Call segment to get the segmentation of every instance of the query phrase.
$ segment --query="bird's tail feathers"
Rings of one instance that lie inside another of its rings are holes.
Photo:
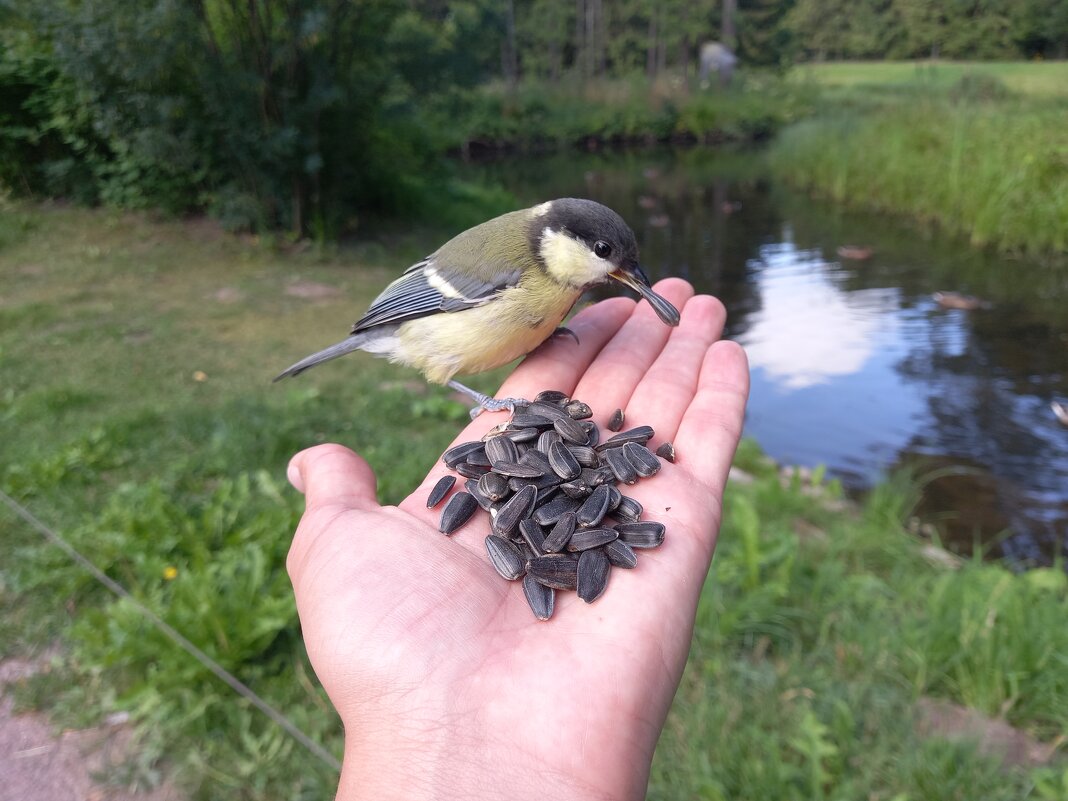
[[[327,361],[337,358],[353,351],[363,349],[370,338],[371,331],[356,333],[342,341],[320,351],[310,355],[290,366],[272,380],[276,382],[283,378],[295,376],[312,367]]]

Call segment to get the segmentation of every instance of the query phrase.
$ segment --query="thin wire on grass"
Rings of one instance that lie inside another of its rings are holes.
[[[127,590],[107,575],[86,557],[9,495],[0,489],[0,499],[17,515],[46,538],[49,542],[59,548],[114,594],[128,601],[156,628],[236,692],[251,703],[308,750],[336,772],[340,772],[340,762],[321,745],[313,740],[281,712],[270,704],[138,600]]]

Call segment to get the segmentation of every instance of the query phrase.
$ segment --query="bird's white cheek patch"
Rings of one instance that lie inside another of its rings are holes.
[[[532,208],[532,215],[535,217],[539,217],[543,216],[549,212],[553,203],[549,201],[540,204]]]
[[[592,253],[586,246],[564,233],[546,229],[541,236],[540,250],[550,275],[559,282],[576,287],[581,287],[604,280],[610,268],[609,264]]]

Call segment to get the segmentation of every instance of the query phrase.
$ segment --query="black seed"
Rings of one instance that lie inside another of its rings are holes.
[[[479,480],[478,485],[483,494],[492,501],[498,501],[507,497],[511,491],[509,487],[507,478],[495,472],[491,472],[482,476]]]
[[[621,430],[624,423],[625,417],[624,413],[622,409],[616,409],[613,413],[607,425],[608,429],[613,432],[618,432]]]
[[[575,420],[584,420],[592,417],[593,413],[589,405],[581,401],[573,400],[565,405],[564,408],[568,415]]]
[[[650,426],[640,426],[620,433],[597,445],[595,449],[601,451],[612,448],[620,448],[627,442],[636,442],[643,445],[651,439],[655,432]]]
[[[493,500],[484,494],[480,487],[480,480],[468,479],[465,483],[465,490],[474,497],[479,506],[483,509],[488,511],[493,504]]]
[[[543,547],[546,553],[558,553],[564,549],[576,529],[576,517],[574,512],[568,512],[560,516],[553,528],[544,540]]]
[[[574,512],[578,509],[580,502],[567,496],[563,495],[543,505],[537,507],[532,515],[532,519],[536,521],[541,525],[553,525],[565,514]]]
[[[514,415],[508,426],[514,429],[523,429],[532,427],[538,429],[544,429],[552,426],[552,419],[539,414],[533,414],[528,412]]]
[[[499,462],[494,465],[494,472],[511,477],[524,478],[538,478],[544,475],[546,471],[527,464]],[[525,458],[529,454],[524,454]]]
[[[525,574],[525,560],[517,547],[506,539],[493,535],[488,535],[485,540],[487,551],[495,569],[504,578],[510,581],[518,579]]]
[[[615,448],[605,451],[602,454],[609,467],[617,480],[628,484],[632,484],[636,482],[638,476],[637,472],[631,463],[623,453],[622,448]]]
[[[554,420],[568,416],[566,411],[558,404],[536,403],[531,405],[529,412]]]
[[[557,390],[546,390],[539,393],[534,399],[534,403],[542,403],[552,405],[558,405],[562,403],[566,403],[569,399],[565,393]]]
[[[473,496],[466,492],[458,492],[451,497],[442,514],[438,529],[443,533],[451,534],[467,522],[478,508],[478,504]]]
[[[482,442],[473,441],[460,444],[451,448],[444,453],[442,458],[445,464],[450,468],[454,468],[459,464],[465,461],[470,454],[483,449],[484,445]]]
[[[537,478],[524,478],[514,477],[509,479],[509,485],[512,490],[517,492],[525,486],[533,486],[535,489],[540,490],[550,487],[554,487],[560,484],[562,480],[554,473],[550,472]]]
[[[587,420],[579,422],[587,433],[587,445],[594,447],[600,442],[600,430],[596,424],[592,421]]]
[[[469,455],[465,461],[469,465],[488,468],[492,466],[491,460],[484,450],[476,451]]]
[[[665,528],[663,524],[655,521],[644,521],[633,523],[620,523],[617,528],[620,538],[631,547],[641,549],[658,547],[663,543],[665,535]]]
[[[613,512],[614,516],[623,522],[637,522],[643,511],[642,505],[636,500],[628,496],[623,495],[619,504]]]
[[[578,562],[566,555],[558,554],[547,555],[531,559],[527,564],[528,574],[543,585],[557,589],[572,590],[576,588],[577,582]]]
[[[675,448],[671,442],[664,442],[656,449],[655,454],[671,463],[675,463],[676,457]]]
[[[554,472],[550,462],[547,456],[539,450],[534,449],[524,453],[519,462],[519,464],[535,467],[541,470],[543,474]]]
[[[548,453],[548,459],[551,469],[564,480],[572,480],[580,476],[582,468],[574,456],[560,441],[553,444]]]
[[[600,465],[600,458],[594,449],[588,446],[578,445],[566,445],[565,447],[582,467],[594,467]]]
[[[592,488],[599,486],[606,483],[613,483],[617,480],[611,468],[605,465],[596,468],[584,469],[581,474],[580,479]]]
[[[602,546],[620,536],[616,530],[608,528],[577,528],[567,544],[567,550],[574,552],[583,551]]]
[[[514,430],[507,430],[501,435],[517,443],[527,442],[536,439],[539,434],[539,429],[531,427],[532,428],[522,428]]]
[[[537,494],[535,502],[535,507],[538,508],[543,505],[559,491],[559,485],[549,485],[551,486],[540,487],[534,486],[537,490]]]
[[[552,428],[541,433],[538,439],[537,448],[540,452],[547,455],[552,444],[562,442],[562,437]]]
[[[659,472],[662,466],[658,458],[645,446],[634,443],[626,443],[622,449],[624,455],[634,468],[639,477],[649,477]]]
[[[586,528],[595,527],[601,522],[608,510],[610,497],[610,487],[602,484],[593,491],[578,510],[576,516],[578,525]]]
[[[612,512],[618,507],[622,500],[622,493],[613,485],[608,485],[609,496],[608,511]]]
[[[567,496],[574,499],[582,499],[588,496],[592,492],[592,488],[580,478],[573,481],[560,484],[559,489]]]
[[[499,436],[487,440],[485,444],[485,453],[491,465],[501,462],[510,463],[518,463],[520,456],[516,443],[505,437]]]
[[[553,426],[563,439],[569,442],[582,445],[588,444],[588,435],[586,431],[579,422],[573,420],[569,417],[565,417],[554,419]]]
[[[519,491],[500,508],[492,522],[492,530],[499,535],[511,535],[517,528],[521,520],[526,519],[532,512],[538,490],[531,486],[526,486]]]
[[[601,549],[584,551],[581,555],[578,563],[577,584],[578,596],[587,603],[591,603],[601,596],[606,588],[611,567],[609,559]]]
[[[455,483],[455,476],[444,476],[435,484],[430,493],[427,502],[427,508],[433,508],[443,500]]]
[[[536,618],[540,620],[547,620],[553,616],[555,595],[554,589],[539,582],[529,572],[523,579],[523,589],[527,602]]]
[[[490,468],[486,466],[473,465],[466,462],[462,462],[456,465],[453,469],[462,476],[466,478],[474,478],[476,479],[489,472]]]
[[[520,521],[519,527],[520,535],[535,557],[544,555],[544,541],[545,537],[540,526],[532,519],[529,518],[524,520]]]
[[[604,546],[604,551],[610,562],[613,566],[629,569],[636,567],[637,561],[637,557],[633,549],[624,541],[618,539],[609,543]]]

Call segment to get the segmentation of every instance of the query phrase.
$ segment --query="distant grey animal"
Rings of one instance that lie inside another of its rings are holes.
[[[720,87],[726,87],[730,84],[738,59],[730,49],[721,43],[713,41],[704,43],[700,49],[700,84],[703,89],[708,87],[711,73],[715,72],[718,76]]]

